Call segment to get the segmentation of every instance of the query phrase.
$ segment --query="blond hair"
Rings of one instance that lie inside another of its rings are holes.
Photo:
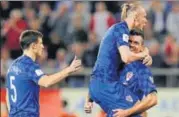
[[[134,2],[132,3],[124,3],[121,8],[122,10],[121,15],[121,19],[122,21],[128,17],[126,16],[130,15],[128,14],[134,11],[136,11],[141,7],[140,2]]]

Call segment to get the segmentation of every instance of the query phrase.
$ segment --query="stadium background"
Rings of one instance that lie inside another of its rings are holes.
[[[83,111],[83,107],[91,70],[95,62],[100,41],[106,30],[113,24],[120,21],[120,15],[121,11],[120,7],[124,2],[120,1],[116,2],[114,1],[106,2],[80,2],[64,1],[60,2],[56,1],[45,2],[33,1],[13,2],[1,1],[1,44],[1,74],[0,78],[1,84],[1,117],[7,117],[7,110],[5,104],[5,83],[6,79],[5,77],[7,70],[13,59],[16,58],[22,54],[18,41],[20,33],[24,30],[28,29],[39,30],[44,34],[44,38],[45,50],[42,58],[39,58],[38,61],[43,70],[48,74],[53,73],[62,69],[70,63],[75,54],[82,59],[84,69],[81,71],[69,77],[60,83],[46,89],[41,87],[41,95],[40,99],[41,105],[41,117],[103,117],[100,112],[100,108],[95,105],[92,114],[86,115]],[[149,1],[141,2],[147,11],[148,22],[145,28],[145,45],[149,48],[151,56],[153,57],[152,71],[154,75],[154,81],[158,88],[158,92],[159,102],[157,106],[149,111],[149,117],[179,117],[179,33],[178,35],[179,27],[179,2],[170,0],[166,1],[154,1]]]

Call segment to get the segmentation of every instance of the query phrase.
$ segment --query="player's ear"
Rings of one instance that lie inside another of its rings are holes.
[[[36,49],[37,47],[35,43],[33,43],[30,45],[32,49]]]

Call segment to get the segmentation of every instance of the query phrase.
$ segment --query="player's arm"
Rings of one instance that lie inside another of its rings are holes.
[[[149,53],[147,48],[146,47],[144,51],[139,53],[135,53],[131,52],[128,46],[124,45],[120,46],[119,45],[118,49],[121,56],[121,58],[123,62],[128,64],[129,63],[137,60],[144,59],[144,58],[149,56],[149,54],[147,53]]]
[[[141,100],[142,101],[136,104],[136,105],[131,108],[127,110],[129,114],[130,115],[136,113],[144,112],[145,111],[156,105],[157,105],[157,97],[156,92],[151,92],[153,93],[148,94],[145,98]]]
[[[139,74],[137,75],[136,73],[136,77],[139,77],[140,80],[138,80],[138,86],[141,92],[142,92],[142,96],[140,96],[141,102],[136,103],[133,107],[125,110],[118,109],[114,111],[117,113],[115,113],[115,117],[119,117],[118,116],[122,117],[129,116],[129,115],[143,112],[152,107],[156,105],[157,103],[157,98],[156,91],[157,93],[156,86],[154,84],[152,74],[149,68],[146,69],[142,68],[144,69],[139,69]],[[141,70],[143,71],[140,71]]]
[[[9,100],[8,93],[8,89],[6,87],[6,102],[8,110],[9,112],[10,110]]]
[[[113,117],[126,117],[131,115],[134,114],[143,112],[156,105],[157,103],[157,97],[156,92],[153,92],[151,93],[144,98],[141,102],[135,103],[137,104],[132,107],[132,108],[124,110],[120,109],[113,110],[115,114],[114,113]]]
[[[39,85],[41,86],[48,87],[60,81],[71,74],[72,73],[76,72],[77,71],[81,68],[81,60],[78,60],[76,57],[76,55],[73,61],[70,66],[66,68],[61,71],[51,75],[45,75],[40,78],[38,82]]]
[[[139,53],[134,53],[130,51],[129,46],[128,39],[129,41],[129,35],[124,33],[127,33],[123,30],[120,30],[120,32],[115,32],[115,30],[113,34],[116,39],[117,37],[117,44],[118,50],[121,56],[121,58],[123,62],[128,64],[128,63],[138,60],[142,60],[143,58],[143,63],[149,66],[152,64],[152,59],[150,55],[149,57],[149,52],[147,48],[145,48],[143,52]]]
[[[157,95],[156,91],[157,93],[156,87],[153,80],[152,74],[150,70],[151,69],[146,68],[148,69],[141,69],[141,71],[139,71],[139,75],[138,76],[140,80],[138,80],[139,88],[143,94],[143,96],[139,98],[142,99],[140,103],[136,104],[133,108],[129,109],[130,112],[128,113],[138,113],[143,112],[156,105],[157,103],[157,97],[156,93]]]

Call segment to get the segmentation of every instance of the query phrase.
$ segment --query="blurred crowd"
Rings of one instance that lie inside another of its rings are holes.
[[[100,42],[104,34],[109,27],[115,23],[120,22],[121,5],[125,2],[120,1],[100,2],[90,2],[56,1],[45,2],[29,1],[15,2],[1,1],[1,5],[0,9],[1,15],[1,80],[3,81],[8,68],[12,61],[12,60],[16,58],[22,54],[19,43],[19,36],[22,31],[29,29],[37,30],[43,33],[44,36],[43,39],[45,47],[43,57],[38,59],[38,61],[42,68],[48,67],[53,68],[58,70],[62,69],[68,65],[73,60],[74,54],[81,58],[84,67],[93,67],[96,59]],[[149,48],[151,56],[153,57],[153,63],[152,67],[161,68],[168,68],[179,67],[179,33],[178,35],[179,27],[179,1],[157,1],[153,0],[141,2],[147,10],[148,16],[148,22],[145,28],[145,45]]]

